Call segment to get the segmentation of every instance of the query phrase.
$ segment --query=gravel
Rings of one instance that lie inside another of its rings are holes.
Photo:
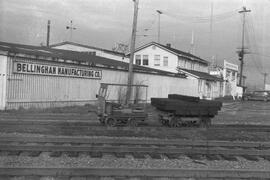
[[[270,170],[270,162],[259,157],[259,161],[250,161],[240,157],[237,157],[237,161],[217,160],[210,161],[206,159],[200,160],[193,160],[186,156],[181,156],[177,159],[167,159],[165,156],[161,159],[152,159],[148,157],[144,159],[136,159],[131,156],[127,156],[124,158],[117,158],[111,155],[106,155],[101,158],[92,158],[85,154],[80,154],[80,156],[75,158],[69,157],[65,154],[59,157],[50,157],[48,152],[42,152],[39,157],[19,156],[0,156],[0,167],[73,167],[106,168],[160,168],[164,169],[169,168],[179,168],[192,169],[196,168],[203,169],[207,168],[218,169],[235,169]]]

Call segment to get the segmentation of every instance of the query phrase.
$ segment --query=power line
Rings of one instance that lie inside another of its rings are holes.
[[[214,22],[222,21],[226,19],[230,18],[236,15],[236,13],[239,9],[231,11],[227,12],[226,12],[219,14],[211,16],[212,17],[207,16],[203,17],[195,16],[188,16],[180,14],[174,14],[166,11],[162,11],[164,15],[166,15],[170,17],[175,18],[178,20],[186,21],[194,23],[208,23],[212,20]]]
[[[256,52],[252,52],[250,53],[258,56],[269,57],[270,57],[270,55],[263,54]]]
[[[256,37],[254,28],[252,19],[250,18],[248,18],[246,22],[247,22],[247,25],[246,29],[247,33],[245,35],[247,36],[245,36],[247,40],[247,44],[251,47],[252,51],[253,52],[259,52],[258,49],[257,43],[257,39]],[[256,68],[259,73],[262,73],[263,71],[263,67],[261,62],[261,58],[260,57],[255,59],[254,57],[254,53],[252,53],[251,54],[252,61]],[[252,41],[252,45],[251,43]]]

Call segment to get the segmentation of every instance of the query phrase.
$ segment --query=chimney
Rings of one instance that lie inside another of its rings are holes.
[[[167,43],[166,46],[170,48],[171,48],[171,44],[169,43]]]

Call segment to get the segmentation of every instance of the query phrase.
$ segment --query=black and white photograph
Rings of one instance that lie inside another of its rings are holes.
[[[0,180],[270,180],[270,20],[270,0],[0,0]]]

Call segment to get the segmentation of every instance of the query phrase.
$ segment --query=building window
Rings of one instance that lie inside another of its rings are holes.
[[[163,60],[163,66],[166,66],[167,68],[168,64],[168,57],[165,57],[164,55]]]
[[[135,58],[135,64],[137,65],[141,65],[141,55],[136,55]]]
[[[194,70],[194,62],[191,62],[191,70]]]
[[[149,64],[148,55],[143,55],[143,65],[144,65],[148,66]]]
[[[190,69],[191,71],[192,67],[191,68],[192,64],[191,62],[186,60],[186,69]]]
[[[185,60],[181,58],[182,59],[178,59],[178,66],[181,68],[185,68]]]
[[[155,55],[154,58],[154,66],[160,66],[160,55]]]

